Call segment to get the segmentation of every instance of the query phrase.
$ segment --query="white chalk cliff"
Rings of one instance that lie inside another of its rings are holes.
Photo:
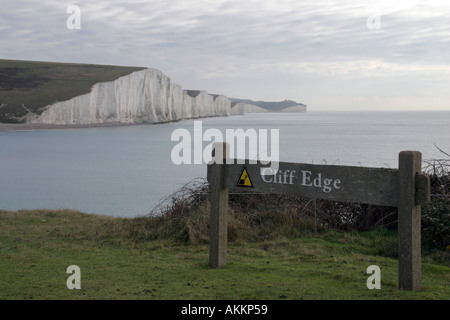
[[[293,105],[295,106],[288,107],[281,110],[281,112],[306,112],[307,110],[307,106],[305,105]]]
[[[255,105],[240,102],[231,107],[231,114],[234,115],[242,115],[248,113],[265,113],[269,111],[265,109]]]
[[[113,81],[97,83],[91,89],[90,93],[78,96],[66,101],[58,102],[47,107],[45,111],[29,120],[28,122],[51,124],[86,124],[109,123],[156,123],[174,121],[182,119],[230,115],[231,102],[227,97],[220,95],[211,95],[204,91],[186,91],[180,86],[171,82],[170,78],[157,69],[144,69],[119,78]]]

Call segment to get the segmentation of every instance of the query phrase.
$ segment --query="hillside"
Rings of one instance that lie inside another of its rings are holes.
[[[421,221],[422,231],[422,260],[423,290],[417,292],[398,289],[398,233],[396,228],[398,216],[396,208],[363,205],[275,194],[230,193],[228,217],[228,258],[226,267],[212,270],[208,264],[210,229],[209,185],[202,179],[196,179],[175,192],[147,215],[133,218],[117,218],[83,213],[67,209],[55,210],[24,210],[13,212],[0,210],[0,300],[32,299],[137,300],[326,300],[450,300],[450,259],[448,221],[449,200],[447,196],[450,184],[447,173],[440,176],[431,176],[432,203],[423,208]],[[77,265],[81,271],[81,290],[68,290],[66,267]],[[367,283],[371,275],[367,270],[372,264],[381,268],[381,288],[375,290],[369,289]]]
[[[0,210],[0,223],[2,229],[0,239],[0,300],[66,300],[70,299],[91,300],[299,300],[347,299],[352,300],[396,300],[415,299],[448,300],[450,296],[448,284],[450,267],[428,262],[423,263],[424,290],[419,292],[404,291],[397,288],[397,259],[385,255],[386,248],[396,248],[396,233],[383,230],[361,233],[341,233],[330,231],[314,232],[306,221],[297,218],[295,226],[287,221],[282,225],[291,230],[296,229],[297,236],[278,235],[269,232],[254,240],[229,241],[229,264],[225,269],[213,270],[208,265],[208,238],[197,244],[188,240],[200,230],[207,230],[208,211],[203,207],[203,214],[188,215],[188,217],[149,217],[126,219],[84,214],[70,210],[42,210],[10,212]],[[365,284],[369,276],[366,271],[372,263],[382,267],[381,290],[369,290]],[[79,266],[81,273],[81,290],[69,290],[66,283],[70,275],[65,273],[69,265]],[[256,229],[243,224],[237,225],[233,218],[229,236],[236,237],[236,232],[258,233]],[[267,213],[261,224],[277,219],[279,212]]]
[[[111,81],[139,70],[146,69],[141,67],[129,67],[105,65],[63,63],[10,60],[0,59],[0,122],[8,122],[12,123],[21,122],[21,118],[31,112],[37,114],[41,114],[45,106],[52,104],[56,102],[68,100],[76,96],[89,93],[93,85],[100,82]]]

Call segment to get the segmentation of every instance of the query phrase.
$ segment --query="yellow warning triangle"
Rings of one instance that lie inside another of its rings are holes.
[[[239,187],[253,187],[253,185],[249,175],[246,168],[244,167],[242,172],[238,180],[236,185]]]

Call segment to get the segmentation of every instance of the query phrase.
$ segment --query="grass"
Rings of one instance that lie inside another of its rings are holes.
[[[0,299],[140,299],[171,300],[185,299],[192,300],[275,299],[286,300],[315,299],[425,299],[446,300],[450,299],[450,266],[437,264],[431,259],[423,262],[423,290],[419,292],[402,291],[397,288],[397,260],[390,254],[383,254],[396,246],[396,232],[379,229],[361,233],[324,230],[316,234],[307,228],[295,236],[275,235],[271,237],[250,240],[239,237],[229,243],[228,264],[224,269],[211,269],[208,265],[209,248],[206,241],[189,241],[175,234],[164,236],[160,231],[168,220],[152,217],[127,219],[93,215],[69,210],[36,210],[14,212],[0,211]],[[374,263],[381,268],[381,290],[369,290],[366,286],[366,268]],[[81,270],[81,290],[69,290],[66,286],[66,268],[71,265],[78,265]],[[199,221],[199,217],[208,211],[204,207],[192,221]]]
[[[46,106],[59,101],[64,101],[83,94],[89,93],[94,83],[112,81],[120,77],[142,69],[142,67],[131,67],[104,65],[61,63],[30,61],[10,60],[0,59],[0,107],[0,122],[20,122],[22,117],[28,114],[27,109],[34,113],[40,114]]]

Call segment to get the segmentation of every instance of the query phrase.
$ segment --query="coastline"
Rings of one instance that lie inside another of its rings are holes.
[[[29,131],[41,130],[64,129],[76,129],[102,127],[112,127],[133,126],[138,125],[153,124],[151,123],[127,123],[111,122],[109,123],[105,123],[83,124],[48,124],[30,123],[18,124],[4,123],[0,123],[0,132],[6,132]]]
[[[64,129],[81,129],[85,128],[108,127],[123,127],[127,126],[148,125],[155,125],[171,123],[177,122],[185,120],[207,119],[211,118],[230,117],[235,115],[227,115],[225,116],[220,115],[216,116],[209,116],[188,118],[176,120],[168,121],[163,121],[151,123],[149,122],[136,122],[132,123],[110,122],[103,123],[81,124],[55,124],[33,123],[23,123],[19,124],[11,123],[0,123],[0,132],[9,132],[30,131],[41,130]]]

